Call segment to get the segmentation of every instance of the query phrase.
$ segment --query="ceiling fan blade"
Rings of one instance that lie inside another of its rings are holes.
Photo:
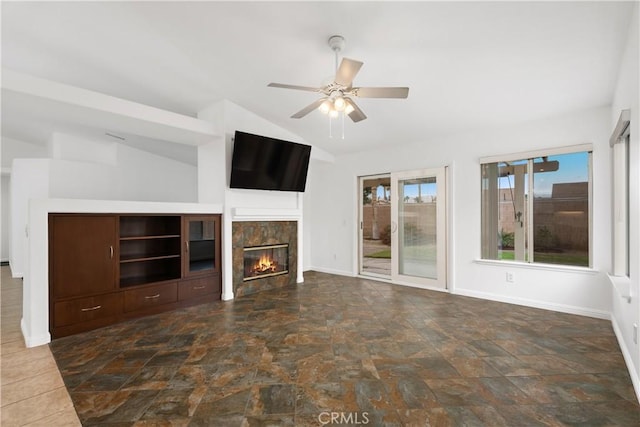
[[[409,87],[359,87],[357,88],[353,88],[351,92],[354,96],[365,98],[408,98]]]
[[[348,58],[343,58],[338,69],[336,73],[335,82],[340,85],[347,87],[351,87],[353,79],[359,71],[363,64],[362,62],[353,60]]]
[[[357,123],[358,122],[363,120],[367,118],[367,117],[364,113],[357,105],[353,100],[349,98],[345,98],[347,104],[353,108],[353,112],[352,110],[348,115],[351,119],[352,121]]]
[[[268,87],[282,88],[289,89],[300,90],[314,92],[321,92],[321,88],[317,88],[305,86],[292,85],[286,84],[274,83],[270,83],[269,82]]]
[[[291,116],[291,118],[301,118],[305,116],[311,112],[315,109],[316,109],[328,98],[324,97],[326,98],[321,98],[317,100]]]

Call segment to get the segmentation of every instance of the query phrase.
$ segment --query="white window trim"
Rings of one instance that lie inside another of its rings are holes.
[[[612,277],[629,277],[629,255],[628,240],[629,236],[627,204],[629,200],[628,175],[628,155],[627,148],[629,143],[630,125],[630,109],[622,110],[610,139],[610,145],[613,149],[612,180],[612,193],[613,197],[612,204],[612,244],[613,248],[612,271]]]
[[[543,149],[516,153],[510,153],[503,155],[497,155],[482,157],[479,160],[480,164],[507,162],[541,157],[575,153],[578,152],[593,152],[593,143],[587,143],[570,146],[556,147],[547,149]]]
[[[495,263],[512,265],[517,264],[532,266],[536,266],[542,269],[567,269],[573,271],[593,271],[593,143],[585,143],[569,146],[557,147],[502,155],[486,156],[479,159],[481,165],[488,163],[498,163],[527,160],[528,164],[528,170],[532,170],[533,162],[535,158],[545,157],[582,152],[589,152],[588,165],[588,195],[589,199],[588,212],[589,221],[588,225],[589,241],[589,263],[588,267],[575,266],[560,264],[546,264],[535,261],[534,252],[534,245],[530,244],[527,248],[527,256],[530,261],[525,262],[521,261],[501,260],[497,260],[481,258],[475,262],[490,264]],[[527,186],[529,194],[533,194],[533,185],[534,183],[533,174],[528,174]],[[529,242],[534,242],[534,227],[527,227],[527,238]],[[533,207],[534,197],[529,197],[527,201],[527,209],[530,214],[533,214]],[[528,223],[531,224],[531,220],[527,219]]]
[[[477,264],[500,266],[529,269],[552,271],[562,271],[576,273],[583,273],[593,275],[600,274],[600,271],[590,267],[576,266],[561,264],[552,264],[537,262],[528,262],[508,260],[501,260],[483,259],[479,258],[472,261]]]

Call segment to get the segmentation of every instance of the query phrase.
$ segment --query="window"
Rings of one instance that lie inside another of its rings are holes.
[[[629,110],[623,110],[619,120],[610,139],[610,144],[613,151],[613,166],[612,170],[613,176],[613,231],[612,235],[613,241],[613,276],[629,276],[629,212],[630,166],[629,162],[630,136],[630,117]]]
[[[482,159],[482,259],[590,267],[591,203],[591,145],[494,158]]]

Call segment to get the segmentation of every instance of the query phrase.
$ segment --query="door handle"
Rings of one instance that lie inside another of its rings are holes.
[[[391,224],[391,229],[392,233],[395,233],[396,232],[398,228],[397,223],[392,221]]]
[[[188,254],[189,250],[189,241],[186,241],[185,244],[185,252],[187,252]]]
[[[114,249],[113,245],[110,245],[110,258],[113,259],[114,255]]]

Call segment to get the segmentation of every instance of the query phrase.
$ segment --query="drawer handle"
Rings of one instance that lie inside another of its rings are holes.
[[[204,286],[195,286],[191,289],[196,290],[204,289],[206,287]]]
[[[145,296],[145,299],[155,299],[160,297],[160,294],[154,294],[156,295],[149,296]]]
[[[83,312],[94,311],[100,309],[101,309],[101,305],[97,305],[97,306],[86,308],[82,308],[81,311]]]

